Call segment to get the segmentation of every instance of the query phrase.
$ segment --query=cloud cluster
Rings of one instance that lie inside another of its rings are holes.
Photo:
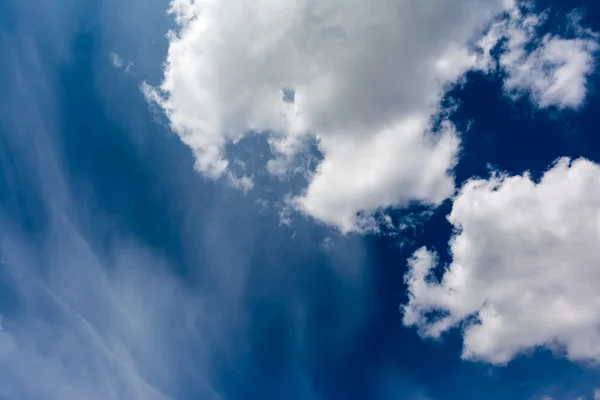
[[[181,31],[171,34],[164,80],[159,89],[143,85],[146,96],[164,108],[173,129],[195,153],[198,170],[211,178],[224,177],[244,191],[254,186],[251,175],[238,176],[230,170],[224,151],[225,145],[249,134],[267,134],[275,157],[268,166],[272,174],[285,174],[288,163],[308,139],[316,138],[323,158],[304,191],[290,201],[297,209],[344,232],[375,229],[374,212],[418,200],[435,206],[453,194],[455,186],[451,172],[460,146],[459,134],[447,118],[434,125],[444,92],[471,70],[490,70],[492,47],[507,39],[499,64],[508,76],[505,86],[510,95],[529,94],[539,106],[578,107],[585,96],[585,79],[592,69],[596,35],[579,28],[575,40],[549,36],[536,43],[535,29],[543,18],[518,13],[512,0],[407,1],[303,0],[292,2],[261,0],[172,0],[171,7]],[[43,140],[43,129],[52,124],[43,117],[25,130],[21,124],[33,120],[31,113],[14,124],[27,140],[27,151],[39,166],[37,173],[49,216],[48,234],[39,249],[0,223],[0,248],[3,278],[10,282],[19,307],[0,327],[0,395],[11,398],[102,399],[170,399],[191,376],[198,387],[188,389],[209,400],[219,398],[206,379],[210,336],[223,340],[220,314],[232,318],[227,308],[209,312],[202,297],[183,286],[153,252],[131,241],[99,254],[72,216],[86,213],[73,205],[56,162],[46,162],[53,146]],[[536,184],[527,175],[470,181],[455,200],[450,220],[459,229],[451,244],[453,261],[439,284],[428,275],[435,266],[435,253],[422,249],[415,253],[407,279],[412,296],[404,311],[406,325],[417,325],[425,335],[435,337],[466,320],[464,357],[503,364],[519,352],[541,345],[563,347],[571,360],[600,360],[599,305],[594,296],[600,280],[595,264],[600,212],[599,167],[587,160],[561,160]],[[36,95],[16,107],[24,110],[44,97],[33,87],[17,92]],[[115,54],[110,56],[114,66],[123,69],[123,61]],[[481,37],[496,17],[503,18]],[[330,241],[323,243],[332,252]]]
[[[170,34],[170,45],[163,82],[159,88],[143,87],[147,97],[161,105],[170,119],[172,128],[196,154],[198,170],[211,177],[231,176],[223,151],[225,143],[253,133],[268,133],[275,157],[270,164],[271,172],[281,174],[292,155],[302,149],[303,138],[316,137],[323,158],[305,191],[292,202],[298,209],[343,231],[370,229],[373,225],[372,214],[381,208],[402,205],[414,200],[438,204],[453,193],[454,183],[449,171],[454,165],[459,145],[457,132],[449,121],[445,121],[437,132],[433,132],[431,120],[439,111],[439,101],[448,86],[462,77],[465,72],[479,66],[480,61],[470,41],[482,33],[492,18],[511,8],[513,2],[505,0],[465,0],[449,2],[375,0],[371,2],[337,0],[325,2],[315,0],[287,1],[204,1],[174,0],[170,7],[181,27],[180,32]]]
[[[302,0],[294,2],[276,1],[207,1],[173,0],[170,8],[180,26],[180,32],[170,32],[170,44],[163,81],[159,88],[142,85],[147,98],[160,104],[170,119],[171,127],[196,154],[198,170],[210,177],[226,176],[234,185],[249,190],[254,186],[250,176],[238,177],[230,171],[224,153],[225,144],[250,134],[268,134],[274,156],[268,167],[273,174],[285,174],[287,162],[301,149],[304,137],[316,138],[323,160],[312,175],[307,188],[290,203],[297,209],[344,232],[375,229],[374,212],[416,201],[436,205],[454,193],[452,172],[460,144],[459,135],[447,119],[435,133],[431,121],[441,113],[440,100],[449,86],[461,79],[468,70],[490,70],[491,50],[503,39],[508,39],[499,63],[508,76],[504,87],[512,95],[527,93],[541,106],[575,107],[583,101],[586,77],[590,72],[596,43],[591,33],[580,28],[578,39],[564,39],[550,34],[537,43],[536,30],[543,18],[534,14],[523,15],[512,0],[464,0],[449,2],[376,0],[371,2]],[[525,50],[535,43],[534,51]]]
[[[600,165],[584,159],[571,160],[563,158],[544,174],[539,182],[534,182],[528,174],[517,176],[496,175],[487,180],[471,180],[465,184],[456,198],[449,219],[457,231],[449,243],[452,259],[439,282],[431,274],[437,263],[435,253],[424,248],[414,252],[406,278],[411,299],[403,308],[405,325],[418,327],[423,335],[436,338],[451,328],[463,323],[464,331],[463,358],[504,364],[520,353],[542,346],[564,353],[568,359],[575,361],[600,361],[600,300],[597,295],[600,279],[600,271],[598,267],[600,231]]]
[[[582,27],[579,23],[579,15],[574,11],[569,17],[569,27],[574,36],[568,39],[552,33],[539,37],[539,31],[546,22],[548,12],[537,14],[514,8],[506,18],[494,24],[482,41],[487,59],[490,63],[492,59],[490,52],[495,46],[500,46],[499,66],[506,74],[504,89],[509,96],[515,99],[524,96],[529,96],[534,104],[541,108],[556,107],[560,109],[569,108],[577,108],[583,104],[587,90],[587,78],[593,71],[595,64],[594,54],[599,50],[598,33]]]

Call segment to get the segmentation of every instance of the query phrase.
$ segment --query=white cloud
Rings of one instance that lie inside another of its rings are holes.
[[[47,93],[39,90],[25,90],[27,102],[15,95],[16,104],[0,116],[12,132],[27,132],[22,135],[9,135],[8,150],[19,157],[26,150],[36,160],[31,167],[21,163],[6,170],[9,177],[21,168],[29,168],[33,177],[21,183],[40,191],[37,209],[44,217],[44,227],[35,238],[14,223],[10,207],[3,204],[0,214],[0,273],[2,290],[10,294],[3,298],[2,309],[7,311],[0,330],[0,399],[93,400],[97,399],[168,400],[175,397],[182,381],[181,371],[194,375],[198,385],[190,389],[210,400],[219,399],[208,382],[209,344],[215,344],[208,337],[222,337],[220,312],[209,310],[212,299],[193,292],[173,274],[173,266],[153,251],[131,238],[124,238],[115,230],[110,231],[110,246],[97,240],[99,232],[108,222],[102,213],[93,213],[86,207],[88,203],[71,197],[72,191],[62,174],[48,130],[54,122],[35,113],[35,101],[53,104]],[[36,87],[38,76],[25,69],[31,89]],[[8,165],[4,155],[0,160],[2,166]],[[13,87],[6,91],[13,95]]]
[[[434,282],[430,275],[437,263],[435,254],[423,248],[413,254],[406,278],[410,294],[409,303],[403,306],[405,326],[418,326],[422,335],[436,338],[452,327],[465,323],[463,357],[498,364],[506,363],[518,354],[542,346],[563,351],[568,359],[575,361],[600,361],[600,300],[596,294],[600,283],[600,245],[600,166],[584,159],[560,159],[536,184],[528,175],[510,177],[497,175],[487,180],[472,180],[466,183],[454,201],[452,212],[448,218],[457,231],[450,243],[452,262],[446,267],[441,282]]]
[[[376,0],[366,3],[358,0],[244,1],[235,0],[207,1],[174,0],[170,7],[181,27],[180,33],[170,33],[170,45],[163,84],[157,89],[144,85],[143,89],[148,98],[160,104],[169,116],[172,128],[196,154],[198,170],[210,177],[221,177],[229,168],[223,154],[224,144],[250,132],[269,132],[271,145],[276,155],[269,166],[271,171],[281,172],[286,160],[301,148],[302,139],[309,135],[316,137],[324,158],[303,194],[296,198],[294,204],[301,211],[345,231],[367,229],[373,226],[372,214],[381,208],[403,205],[415,199],[436,205],[454,192],[454,181],[449,171],[454,165],[460,142],[453,126],[447,120],[439,133],[433,135],[430,118],[439,112],[439,101],[447,86],[461,78],[466,71],[480,65],[470,41],[482,34],[492,18],[513,6],[509,0],[464,0],[449,2]],[[358,211],[366,217],[357,218]]]
[[[100,215],[92,215],[82,201],[75,201],[59,168],[53,145],[44,129],[25,129],[31,126],[48,127],[53,123],[40,118],[33,112],[29,112],[27,121],[17,112],[13,117],[19,124],[20,132],[33,132],[11,141],[9,149],[19,149],[20,139],[29,146],[21,146],[35,156],[34,178],[23,183],[40,190],[41,210],[46,217],[43,231],[35,240],[16,227],[8,212],[3,207],[0,219],[0,253],[3,259],[0,268],[2,289],[10,293],[9,301],[3,300],[3,310],[8,309],[0,330],[0,398],[64,400],[95,399],[167,400],[176,397],[181,370],[195,374],[198,385],[192,389],[203,394],[202,398],[218,399],[207,380],[208,375],[207,335],[214,335],[221,317],[205,307],[210,301],[193,292],[173,275],[171,265],[149,249],[111,230],[110,250],[89,237],[93,237],[107,221]],[[49,99],[41,96],[29,102],[40,101]],[[86,237],[83,231],[95,233]],[[14,107],[20,112],[26,107]],[[3,157],[0,163],[7,165]]]
[[[125,63],[119,54],[115,53],[109,53],[113,67],[119,69],[123,69],[126,73],[130,73],[135,64],[131,61]]]
[[[0,159],[3,192],[32,195],[31,202],[17,206],[13,200],[0,204],[0,283],[2,310],[7,310],[0,332],[0,399],[84,400],[196,398],[214,400],[220,397],[211,390],[210,382],[237,382],[243,385],[218,385],[228,399],[237,397],[247,384],[260,390],[273,374],[256,363],[273,355],[273,349],[260,345],[265,332],[275,323],[286,332],[285,349],[283,369],[274,372],[280,383],[270,397],[316,399],[306,361],[313,358],[313,316],[320,314],[320,290],[315,291],[304,283],[340,274],[327,296],[343,311],[330,326],[336,338],[350,338],[365,318],[362,272],[364,250],[358,241],[341,242],[327,255],[331,266],[344,265],[340,271],[290,265],[282,269],[276,260],[296,253],[281,253],[281,246],[257,246],[257,242],[281,243],[250,218],[237,218],[249,214],[243,202],[233,203],[217,184],[198,190],[189,182],[163,180],[153,167],[144,164],[153,158],[138,159],[142,170],[156,177],[152,187],[165,189],[158,212],[173,200],[175,220],[143,232],[130,228],[150,208],[130,219],[127,204],[146,191],[132,190],[133,199],[119,194],[108,215],[103,212],[106,186],[92,174],[79,174],[84,187],[69,187],[70,174],[60,168],[70,164],[69,155],[57,150],[65,137],[57,109],[62,103],[54,95],[62,92],[45,78],[62,64],[37,47],[50,42],[52,50],[71,44],[78,33],[59,28],[54,34],[23,29],[24,40],[15,40],[2,55],[12,77],[0,93],[0,99],[9,106],[0,109],[0,119],[5,133]],[[169,227],[165,239],[180,237],[170,263],[168,247],[163,241],[154,249],[148,248],[147,234],[156,239],[162,227]],[[296,226],[292,233],[293,242],[307,248],[314,244],[314,232]],[[109,136],[103,138],[116,145],[133,143],[140,127],[133,127],[114,143]],[[38,27],[38,21],[25,11],[18,20],[28,27]],[[146,117],[143,109],[130,109],[122,122]],[[100,74],[96,87],[114,89],[111,78]],[[258,382],[240,382],[238,377],[258,372],[263,375]],[[274,303],[273,315],[265,319],[262,304]],[[44,3],[44,15],[50,15],[56,4]],[[36,219],[36,233],[31,235],[28,217]],[[56,13],[79,18],[84,13]],[[77,26],[76,19],[61,25]],[[137,239],[126,234],[138,231]]]
[[[123,61],[117,53],[110,53],[111,62],[115,68],[119,68],[123,67]]]
[[[254,181],[251,177],[246,175],[239,177],[234,174],[230,172],[227,174],[229,182],[232,186],[241,190],[244,192],[248,192],[250,190],[254,187]]]
[[[181,31],[169,33],[170,45],[162,84],[157,89],[145,84],[141,87],[149,100],[160,104],[170,119],[171,127],[195,153],[197,169],[212,179],[225,175],[235,183],[224,154],[225,145],[247,134],[267,133],[274,155],[267,168],[275,175],[285,174],[290,159],[303,149],[306,137],[316,138],[323,159],[309,179],[308,187],[290,203],[298,210],[345,232],[378,229],[374,214],[388,207],[400,207],[417,200],[435,206],[453,194],[455,182],[451,173],[460,145],[459,135],[447,119],[435,135],[432,131],[432,118],[440,115],[440,100],[449,86],[462,79],[468,70],[490,69],[490,51],[501,38],[509,38],[499,64],[507,72],[506,91],[514,96],[529,93],[540,106],[576,107],[584,100],[586,77],[593,67],[594,35],[574,24],[582,38],[567,40],[550,34],[537,43],[536,29],[544,17],[532,14],[522,15],[512,0],[463,0],[450,2],[374,0],[367,3],[356,0],[244,1],[234,0],[207,1],[172,0],[171,7]],[[533,52],[524,49],[535,44]]]
[[[575,398],[571,397],[561,397],[561,399],[568,400],[572,400],[570,399],[577,400],[585,400],[589,398],[586,396],[579,396]],[[592,400],[600,400],[600,392],[597,388],[592,394]],[[558,400],[557,398],[550,396],[545,396],[540,399],[542,400]]]
[[[44,264],[39,264],[30,249],[23,248],[23,242],[10,243],[5,232],[1,233],[0,249],[9,259],[3,271],[13,284],[18,301],[18,315],[11,316],[0,331],[0,371],[2,375],[1,398],[83,399],[144,399],[167,400],[172,398],[164,389],[173,390],[179,369],[195,370],[202,377],[199,367],[188,355],[204,339],[198,327],[205,317],[203,304],[163,271],[163,267],[154,255],[136,246],[119,249],[115,264],[106,265],[95,256],[85,240],[67,224],[59,236],[52,239],[47,253],[43,255]],[[206,383],[206,398],[219,399]]]
[[[15,194],[20,186],[35,203],[33,207],[25,205],[17,211],[8,201],[0,204],[0,285],[3,317],[0,332],[0,399],[94,400],[98,399],[167,400],[178,395],[187,373],[194,376],[194,385],[187,384],[188,391],[210,400],[218,399],[210,384],[208,347],[216,342],[208,338],[220,337],[219,344],[224,346],[221,321],[222,309],[206,306],[214,301],[224,308],[224,301],[195,293],[175,276],[171,263],[131,237],[124,238],[122,230],[105,229],[110,240],[104,241],[102,231],[113,223],[101,211],[87,209],[90,203],[73,194],[80,192],[69,186],[57,148],[61,130],[56,119],[57,89],[46,77],[63,63],[56,58],[70,53],[45,53],[43,58],[38,50],[47,41],[60,49],[77,35],[65,29],[47,31],[29,16],[29,12],[18,12],[24,26],[41,30],[24,29],[13,45],[2,49],[2,57],[10,67],[6,70],[10,77],[27,77],[22,81],[10,79],[0,98],[7,107],[0,109],[0,120],[7,134],[3,142],[4,150],[0,156],[3,173],[3,189]],[[34,229],[20,218],[20,213],[41,222]],[[44,4],[44,15],[56,12],[54,4]],[[43,112],[40,104],[50,105]],[[64,27],[77,26],[65,22]]]
[[[503,38],[502,51],[499,58],[499,65],[507,75],[504,84],[504,88],[508,95],[516,99],[527,94],[540,109],[555,106],[559,108],[576,108],[582,105],[585,99],[587,79],[594,69],[595,54],[598,49],[598,34],[580,26],[576,12],[570,15],[570,27],[575,37],[565,38],[549,33],[538,39],[538,31],[546,21],[547,13],[540,14],[524,13],[515,7],[509,17],[493,25],[488,34],[481,42],[489,58],[489,50]]]

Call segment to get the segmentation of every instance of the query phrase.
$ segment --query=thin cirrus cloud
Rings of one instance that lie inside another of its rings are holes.
[[[11,232],[2,232],[1,250],[4,257],[3,274],[8,278],[19,301],[18,314],[7,317],[0,331],[1,386],[0,397],[15,399],[145,399],[166,400],[171,398],[178,375],[196,371],[197,382],[201,383],[203,375],[201,368],[186,355],[192,349],[200,348],[202,335],[196,325],[204,318],[202,301],[183,289],[163,268],[151,252],[133,244],[119,249],[117,260],[109,265],[97,257],[87,241],[69,223],[55,225],[56,232],[46,253],[40,254],[22,245],[27,241],[6,241]],[[205,398],[219,398],[207,384],[203,391]],[[43,270],[50,271],[43,277]]]
[[[11,194],[7,201],[4,197],[0,214],[0,283],[2,291],[2,314],[0,329],[0,399],[114,399],[167,400],[177,396],[182,377],[194,374],[194,391],[206,399],[219,399],[206,379],[206,337],[220,318],[205,307],[205,298],[194,292],[173,275],[171,263],[133,237],[116,237],[109,251],[101,251],[95,236],[107,222],[102,215],[92,215],[85,202],[73,197],[56,138],[60,130],[58,91],[53,79],[54,68],[69,55],[68,44],[76,34],[66,29],[54,31],[54,27],[35,22],[20,14],[23,25],[31,28],[18,32],[0,48],[5,61],[1,73],[14,78],[8,80],[0,99],[3,105],[0,115],[2,129],[0,161],[3,167],[0,179],[1,190]],[[43,58],[41,49],[47,41],[52,42],[54,52]],[[60,13],[50,4],[44,14]]]
[[[142,399],[169,400],[179,374],[195,372],[205,398],[218,399],[208,384],[202,383],[202,361],[189,358],[190,352],[204,348],[202,327],[206,327],[207,316],[202,298],[188,290],[168,272],[169,264],[131,238],[121,238],[110,252],[99,254],[94,242],[80,229],[80,219],[86,211],[71,198],[52,156],[52,144],[45,140],[42,125],[25,126],[30,122],[18,122],[22,132],[37,132],[27,146],[28,156],[21,155],[21,159],[33,156],[37,163],[31,184],[43,181],[41,214],[46,215],[44,240],[39,242],[19,228],[2,213],[0,235],[1,272],[4,298],[3,309],[7,309],[0,328],[0,397],[10,399]],[[31,139],[30,135],[12,133],[14,138]],[[17,149],[22,143],[12,143],[11,150]]]
[[[575,362],[600,362],[600,304],[597,294],[600,276],[597,266],[600,231],[600,166],[585,159],[571,160],[563,157],[546,172],[537,184],[527,173],[521,176],[494,175],[487,180],[476,179],[466,182],[454,201],[452,211],[448,217],[457,232],[450,241],[451,261],[439,282],[430,276],[437,263],[435,253],[424,248],[417,250],[410,261],[406,278],[410,298],[403,308],[405,326],[416,326],[423,336],[437,338],[452,327],[463,326],[463,358],[503,365],[521,353],[540,347],[547,347]]]
[[[452,171],[461,143],[460,134],[444,114],[439,102],[449,87],[463,79],[467,71],[494,72],[492,50],[502,47],[499,66],[506,74],[505,89],[509,96],[529,95],[541,107],[577,108],[584,100],[586,79],[593,67],[592,53],[597,49],[595,34],[576,25],[576,37],[568,39],[551,34],[539,41],[536,32],[544,18],[509,0],[463,0],[456,2],[397,2],[382,0],[367,3],[356,1],[245,2],[172,0],[170,10],[179,24],[179,31],[169,33],[170,45],[161,86],[141,85],[147,98],[163,107],[173,129],[195,154],[197,169],[210,178],[227,177],[234,185],[249,190],[254,186],[251,176],[235,176],[224,154],[225,144],[255,133],[267,133],[273,154],[268,170],[275,175],[285,175],[292,157],[303,150],[306,139],[316,139],[322,158],[304,190],[289,199],[290,206],[344,232],[377,230],[376,214],[389,207],[401,207],[415,201],[436,206],[452,195],[455,187]],[[441,124],[431,125],[434,118],[441,118]]]

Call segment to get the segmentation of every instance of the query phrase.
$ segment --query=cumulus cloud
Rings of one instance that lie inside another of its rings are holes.
[[[583,104],[587,90],[587,79],[594,69],[595,61],[595,54],[599,48],[597,33],[582,27],[579,22],[580,16],[574,11],[569,17],[570,27],[574,37],[568,39],[549,32],[540,38],[538,32],[545,24],[548,12],[537,14],[514,8],[507,18],[494,24],[486,36],[481,42],[489,60],[491,61],[490,50],[502,40],[499,66],[506,74],[504,89],[511,98],[527,96],[540,108],[556,107],[560,109],[567,108],[577,108]]]
[[[408,303],[403,306],[405,326],[417,326],[423,336],[436,338],[453,327],[463,324],[463,358],[503,365],[520,353],[542,346],[564,353],[572,361],[600,361],[600,301],[596,293],[600,283],[600,272],[598,268],[600,229],[600,166],[585,159],[570,160],[564,157],[550,168],[536,184],[528,174],[520,176],[508,176],[497,174],[486,180],[471,180],[465,184],[456,198],[448,218],[457,231],[450,241],[451,262],[446,268],[439,282],[431,275],[437,263],[435,253],[424,248],[415,252],[409,263],[410,268],[405,277],[410,295]]]
[[[567,40],[548,34],[531,53],[524,49],[537,40],[535,29],[543,18],[534,14],[523,16],[513,0],[464,0],[449,2],[376,0],[371,2],[336,0],[325,3],[313,0],[287,1],[210,1],[172,0],[170,9],[181,29],[169,34],[170,42],[163,82],[157,89],[145,84],[141,87],[149,100],[159,103],[170,119],[171,127],[196,154],[198,170],[211,178],[226,176],[235,185],[250,189],[253,185],[239,185],[224,155],[225,144],[250,134],[268,134],[274,157],[269,164],[269,172],[283,176],[292,157],[302,150],[305,137],[316,138],[323,159],[309,179],[308,187],[290,203],[298,210],[345,232],[376,229],[375,212],[415,201],[436,205],[453,194],[454,182],[451,172],[460,145],[459,134],[447,119],[435,133],[431,121],[440,116],[440,100],[449,86],[460,80],[468,70],[490,69],[490,52],[501,38],[509,38],[499,64],[507,72],[506,91],[512,94],[528,93],[542,106],[575,107],[582,102],[585,91],[585,77],[590,73],[595,42],[590,38]],[[494,20],[499,21],[484,35]]]
[[[179,33],[170,32],[170,45],[163,82],[158,88],[143,85],[146,96],[161,105],[170,119],[172,128],[195,153],[199,170],[211,178],[228,174],[228,163],[223,154],[224,145],[247,134],[268,133],[275,157],[269,165],[272,172],[282,173],[289,159],[302,148],[303,141],[307,136],[316,138],[323,160],[311,177],[307,189],[293,200],[294,207],[343,231],[370,229],[373,225],[372,214],[382,208],[401,205],[416,200],[437,205],[453,193],[454,183],[450,170],[454,165],[460,142],[454,127],[446,120],[434,134],[431,121],[439,111],[439,102],[447,87],[461,78],[466,71],[481,66],[475,47],[469,45],[474,38],[482,34],[492,19],[513,6],[509,0],[465,0],[450,2],[376,0],[372,2],[338,0],[326,2],[310,0],[296,2],[276,1],[207,1],[173,0],[170,7],[180,26]]]

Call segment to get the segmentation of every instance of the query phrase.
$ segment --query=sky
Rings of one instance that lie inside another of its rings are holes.
[[[600,123],[600,3],[590,0],[453,0],[326,0],[63,0],[59,2],[6,0],[0,3],[0,400],[76,399],[173,400],[472,400],[600,400],[600,142],[596,128]]]

